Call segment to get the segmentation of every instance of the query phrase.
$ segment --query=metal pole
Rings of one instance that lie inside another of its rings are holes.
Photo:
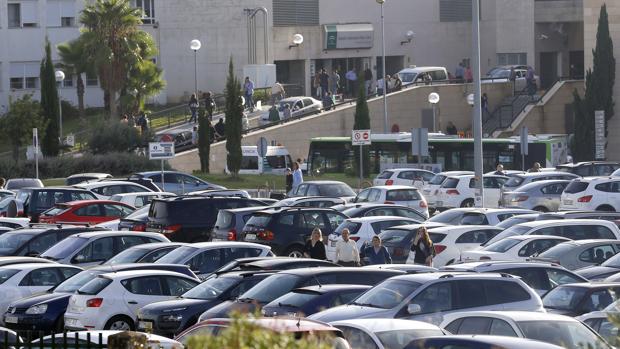
[[[165,191],[164,172],[164,161],[162,158],[161,163],[161,177],[162,191]]]
[[[480,28],[479,26],[480,16],[479,10],[480,6],[480,0],[473,0],[472,11],[472,18],[473,68],[473,76],[474,80],[473,85],[474,94],[473,123],[474,149],[474,158],[475,176],[478,180],[476,182],[476,188],[475,207],[484,207],[483,178],[483,156],[482,133],[481,102],[480,60]]]
[[[525,171],[525,162],[524,164],[525,160],[525,156],[522,152],[521,156],[522,154],[522,171]]]
[[[386,72],[385,63],[386,59],[385,48],[385,35],[384,18],[384,14],[383,3],[381,3],[381,15],[382,37],[382,77],[384,82],[383,91],[383,96],[384,118],[384,133],[388,133],[388,123],[387,102],[387,83],[385,80]]]
[[[195,56],[194,54],[195,62],[195,94],[198,99],[197,77],[197,50],[194,50]]]
[[[436,131],[436,103],[432,103],[433,115],[433,123],[432,132],[435,133]]]
[[[61,91],[62,90],[58,89],[59,103],[59,138],[62,146],[63,133],[63,129],[62,124],[63,123],[62,116],[62,110],[61,95]]]
[[[359,158],[360,162],[359,175],[359,189],[363,188],[362,187],[363,169],[363,147],[361,144],[359,147]]]

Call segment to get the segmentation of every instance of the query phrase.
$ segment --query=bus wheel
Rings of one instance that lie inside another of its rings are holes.
[[[461,203],[461,207],[474,207],[474,200],[472,199],[466,199]]]

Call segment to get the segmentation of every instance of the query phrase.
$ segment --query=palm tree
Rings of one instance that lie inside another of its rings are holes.
[[[77,77],[77,91],[79,115],[83,120],[84,116],[84,99],[85,87],[82,74],[91,72],[91,64],[89,64],[87,57],[84,51],[84,44],[82,39],[80,38],[64,43],[58,45],[57,48],[58,53],[61,59],[61,62],[57,64],[59,68],[63,69],[66,73],[78,76]]]
[[[156,51],[154,41],[149,34],[139,29],[142,14],[141,10],[130,6],[129,0],[97,0],[92,4],[86,6],[81,15],[80,20],[84,27],[81,37],[84,41],[86,54],[98,73],[101,85],[107,95],[111,117],[118,117],[117,108],[117,94],[124,88],[130,68],[153,56]]]
[[[154,62],[147,60],[145,60],[130,69],[128,79],[124,88],[127,93],[125,97],[124,105],[128,107],[130,112],[134,113],[134,114],[144,107],[145,99],[158,93],[165,87],[166,83],[163,77],[163,72]]]

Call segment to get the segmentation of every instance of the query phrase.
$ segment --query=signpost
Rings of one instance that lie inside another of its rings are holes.
[[[174,142],[149,142],[149,159],[154,160],[161,160],[161,177],[162,191],[165,191],[164,172],[164,160],[174,158],[175,154],[174,146]]]
[[[38,159],[39,147],[38,134],[38,130],[37,128],[33,128],[33,145],[34,149],[35,165],[35,175],[38,180],[39,177],[39,168]]]
[[[363,145],[371,145],[371,130],[352,130],[352,146],[359,145],[359,177],[360,175],[359,182],[359,188],[361,189],[363,177]]]
[[[429,156],[428,145],[428,128],[413,128],[411,131],[412,153],[413,156],[417,156],[419,168],[422,168],[422,157]]]
[[[528,155],[529,150],[528,147],[528,129],[525,125],[521,128],[520,137],[520,150],[522,157],[522,170],[525,171],[525,156]]]
[[[595,113],[595,160],[605,160],[605,146],[606,142],[605,131],[605,112],[602,110],[596,110]]]
[[[262,164],[263,160],[267,153],[268,143],[267,139],[264,137],[260,137],[260,138],[257,143],[257,151],[258,155],[261,159],[260,160]],[[262,175],[263,170],[263,166],[258,167],[260,168],[261,173]]]

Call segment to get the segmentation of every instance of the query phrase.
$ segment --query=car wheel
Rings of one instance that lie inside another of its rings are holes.
[[[466,199],[461,203],[461,207],[474,207],[474,200],[472,199]]]
[[[532,209],[535,211],[542,212],[547,212],[549,211],[546,207],[542,206],[538,206]]]
[[[303,249],[300,247],[291,247],[285,252],[286,256],[296,258],[303,258],[304,256]]]
[[[615,209],[612,207],[608,205],[601,205],[603,206],[599,206],[596,210],[597,211],[611,212],[615,212]]]
[[[115,316],[107,322],[105,326],[104,325],[104,330],[130,331],[134,331],[134,326],[133,321],[127,317],[123,316]]]

